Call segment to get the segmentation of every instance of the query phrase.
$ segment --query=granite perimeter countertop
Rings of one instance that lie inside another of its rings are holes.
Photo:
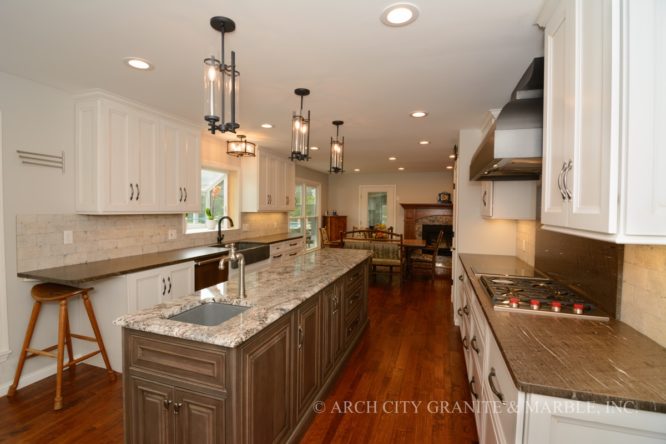
[[[221,246],[203,246],[180,249],[105,260],[73,265],[21,272],[16,273],[18,277],[34,279],[41,281],[76,286],[98,280],[193,260],[201,260],[225,254],[229,249]],[[286,233],[281,234],[238,240],[232,242],[252,242],[268,244],[297,238],[302,236]]]
[[[636,409],[666,413],[666,349],[621,321],[613,320],[606,322],[562,318],[516,313],[498,312],[493,309],[490,298],[475,273],[518,275],[527,276],[540,274],[537,270],[512,256],[499,256],[468,254],[460,254],[461,260],[499,347],[517,388],[523,392],[605,404],[610,402]]]
[[[198,291],[187,297],[163,303],[151,308],[123,316],[115,320],[113,324],[128,328],[167,336],[228,347],[236,347],[327,286],[357,265],[371,257],[370,252],[363,250],[321,249],[280,261],[263,270],[246,275],[246,299],[237,299],[238,289],[236,279]],[[205,326],[175,321],[167,318],[208,302],[219,302],[252,307],[246,311],[216,326]]]

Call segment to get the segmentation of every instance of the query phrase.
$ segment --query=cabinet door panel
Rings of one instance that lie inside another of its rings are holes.
[[[180,264],[169,267],[169,272],[167,278],[167,291],[163,299],[163,300],[167,300],[181,298],[194,292],[194,265],[191,261],[187,263]]]
[[[567,206],[562,194],[561,185],[563,166],[567,163],[572,141],[572,123],[573,112],[572,69],[567,69],[573,65],[573,49],[571,35],[573,25],[571,17],[572,0],[563,0],[558,6],[557,10],[547,24],[545,30],[544,126],[542,187],[542,224],[565,226],[567,219]]]
[[[205,444],[220,444],[225,442],[225,404],[224,400],[219,399],[188,391],[175,389],[174,403],[179,404],[176,425],[176,442],[186,444],[190,443]]]
[[[129,435],[134,443],[141,444],[161,444],[173,442],[173,418],[168,401],[173,399],[172,387],[134,377],[130,377],[132,399],[131,404],[132,429]]]
[[[164,192],[165,208],[172,210],[178,210],[183,205],[184,193],[180,182],[182,166],[180,156],[180,134],[178,130],[174,125],[168,124],[163,124],[161,132],[161,138],[162,148],[164,155],[164,169],[165,173],[164,180]]]
[[[611,2],[600,0],[576,0],[574,14],[576,22],[575,33],[575,81],[575,139],[573,144],[572,167],[566,175],[567,185],[572,194],[568,222],[568,227],[613,234],[617,228],[617,218],[609,215],[617,215],[617,180],[611,181],[611,177],[617,177],[618,140],[616,115],[610,111],[618,107],[613,94],[619,73],[618,57],[612,52],[611,35]]]
[[[256,336],[243,346],[242,357],[243,397],[245,404],[242,409],[241,419],[243,442],[254,443],[270,443],[283,441],[287,438],[291,425],[292,358],[292,316],[285,316],[273,325]]]
[[[106,155],[103,160],[107,166],[100,169],[106,177],[99,191],[103,194],[104,208],[111,211],[121,211],[130,209],[136,192],[130,187],[131,182],[133,188],[134,178],[131,173],[131,165],[136,165],[136,158],[129,141],[134,137],[131,126],[129,111],[119,105],[104,103],[102,107],[102,117],[105,121],[102,125],[102,132],[103,144],[106,148]]]
[[[311,408],[312,401],[320,386],[320,313],[320,296],[313,296],[297,310],[297,339],[296,386],[296,411],[297,417],[301,417],[307,409]]]
[[[201,170],[201,158],[199,137],[194,133],[183,130],[181,140],[182,166],[182,183],[184,190],[184,195],[183,210],[186,211],[198,212],[200,203],[201,194],[200,190]]]
[[[135,185],[139,184],[135,191],[135,202],[137,206],[146,211],[157,210],[159,205],[158,198],[158,172],[162,167],[159,162],[160,161],[158,140],[159,136],[158,123],[157,119],[145,114],[139,114],[136,120],[136,138],[132,149],[137,151],[135,158],[136,165],[131,165],[131,170],[135,171],[134,178]]]
[[[133,312],[151,307],[160,303],[161,299],[168,288],[166,280],[161,274],[161,269],[153,269],[142,272],[134,273],[127,275],[128,312]]]

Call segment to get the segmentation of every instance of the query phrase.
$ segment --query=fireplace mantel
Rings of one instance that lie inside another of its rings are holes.
[[[401,205],[404,209],[404,238],[416,238],[416,228],[417,220],[425,217],[434,216],[452,216],[453,212],[453,203],[445,203],[441,204],[437,203],[401,203]]]

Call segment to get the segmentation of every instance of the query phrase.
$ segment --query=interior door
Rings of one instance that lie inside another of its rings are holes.
[[[361,227],[368,227],[380,224],[384,224],[386,228],[395,227],[396,223],[395,206],[395,185],[361,185],[359,188],[359,222]]]

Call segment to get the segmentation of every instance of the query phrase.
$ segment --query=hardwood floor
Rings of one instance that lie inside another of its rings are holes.
[[[457,328],[451,325],[450,279],[438,277],[433,284],[427,277],[415,276],[399,285],[396,278],[391,285],[381,274],[371,286],[369,296],[369,327],[347,362],[345,368],[327,397],[318,408],[324,410],[315,417],[300,443],[475,443],[477,438],[473,413],[446,413],[447,408],[452,411],[456,401],[470,400],[462,349]]]
[[[469,400],[462,350],[457,329],[451,326],[450,280],[440,277],[433,283],[424,276],[415,276],[400,286],[396,276],[390,284],[386,275],[380,276],[371,284],[369,299],[370,326],[347,362],[338,380],[323,403],[323,412],[316,415],[301,443],[400,443],[471,443],[477,441],[473,413],[441,413],[446,403],[450,410],[455,402]],[[0,443],[121,443],[123,438],[121,378],[109,383],[104,370],[81,363],[74,376],[65,370],[63,381],[64,407],[59,411],[52,411],[55,377],[51,377],[18,391],[14,399],[0,398]]]

